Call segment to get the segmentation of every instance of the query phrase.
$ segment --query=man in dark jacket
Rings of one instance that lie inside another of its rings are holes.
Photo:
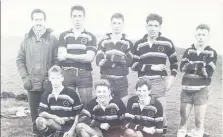
[[[49,69],[54,63],[54,58],[56,61],[57,49],[57,38],[50,34],[52,32],[50,29],[46,29],[45,24],[46,19],[46,15],[45,12],[39,9],[34,9],[31,14],[31,18],[33,23],[33,27],[31,29],[28,34],[26,34],[24,39],[21,44],[18,55],[17,56],[16,63],[25,88],[28,92],[28,97],[33,125],[33,132],[34,136],[38,136],[40,135],[36,127],[35,121],[38,115],[37,111],[43,90],[43,83],[47,76],[47,72]]]

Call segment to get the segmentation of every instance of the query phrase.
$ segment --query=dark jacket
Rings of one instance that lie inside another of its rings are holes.
[[[16,61],[17,67],[24,84],[24,88],[29,91],[42,91],[43,89],[43,81],[46,79],[49,68],[54,64],[57,59],[57,40],[55,36],[51,35],[52,30],[48,29],[46,31],[38,40],[33,30],[32,28],[25,36],[24,40],[22,41],[21,46],[18,53]]]

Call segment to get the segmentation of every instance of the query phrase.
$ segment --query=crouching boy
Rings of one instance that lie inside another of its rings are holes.
[[[79,123],[77,126],[76,130],[79,137],[119,137],[121,134],[121,130],[122,132],[121,126],[124,125],[124,121],[125,107],[123,103],[120,99],[111,97],[111,92],[110,83],[106,80],[99,80],[99,81],[95,83],[95,90],[96,98],[92,99],[89,103],[86,108],[81,111],[80,116]]]
[[[75,136],[75,129],[77,124],[78,118],[78,116],[81,111],[83,106],[80,101],[80,99],[76,92],[74,90],[67,88],[62,85],[62,83],[64,79],[61,68],[58,66],[53,66],[48,72],[49,78],[50,83],[51,81],[52,87],[52,91],[45,91],[41,97],[41,101],[39,105],[39,116],[36,120],[37,128],[42,132],[44,136],[50,136],[56,133],[59,133],[55,131],[60,131],[61,134],[65,134],[63,135],[69,137]]]
[[[154,98],[150,96],[151,90],[151,86],[145,79],[141,79],[137,82],[136,86],[136,90],[137,96],[134,96],[129,99],[127,105],[127,109],[125,115],[125,125],[126,129],[124,133],[124,137],[161,137],[163,132],[163,111],[162,106],[160,102]]]

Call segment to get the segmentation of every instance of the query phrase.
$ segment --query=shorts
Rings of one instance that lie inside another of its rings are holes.
[[[159,97],[164,97],[166,96],[165,91],[166,93],[166,78],[161,76],[156,78],[149,78],[145,76],[143,77],[138,78],[141,79],[146,79],[151,85],[151,93],[150,95],[156,98]]]
[[[206,88],[202,88],[201,90],[191,93],[189,93],[183,90],[181,93],[181,102],[184,103],[192,104],[197,105],[202,105],[207,104],[208,98],[208,94],[209,92],[208,87],[204,87]]]
[[[128,95],[128,81],[127,76],[122,76],[124,77],[113,79],[115,78],[109,78],[105,76],[107,75],[101,75],[102,80],[103,79],[106,79],[110,82],[111,86],[112,94],[113,92],[114,97],[119,98],[121,98],[127,95]]]
[[[64,78],[64,83],[63,81],[64,86],[69,87],[71,87],[75,89],[77,88],[75,87],[80,88],[92,88],[93,86],[93,82],[92,75],[91,71],[83,70],[85,69],[73,68],[65,68],[67,67],[63,68]]]

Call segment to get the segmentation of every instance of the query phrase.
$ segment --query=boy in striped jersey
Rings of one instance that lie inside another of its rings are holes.
[[[129,72],[129,68],[131,65],[133,58],[133,56],[131,52],[133,45],[131,41],[127,39],[126,35],[122,33],[122,30],[124,26],[124,18],[122,14],[118,13],[115,14],[111,16],[111,23],[112,33],[110,33],[106,34],[105,38],[99,42],[97,55],[96,56],[96,63],[100,68],[101,78],[109,80],[114,97],[121,98],[127,95],[128,93],[128,81],[127,76]]]
[[[127,129],[125,130],[124,137],[161,137],[163,132],[163,109],[161,103],[150,95],[151,91],[151,86],[147,80],[143,79],[139,79],[139,80],[136,85],[136,92],[137,96],[134,96],[129,99],[127,104],[127,108],[125,116],[125,126]]]
[[[45,91],[41,97],[41,101],[39,105],[39,116],[36,120],[37,128],[42,132],[43,132],[44,136],[50,136],[56,133],[57,130],[68,137],[72,137],[75,133],[75,129],[78,121],[78,116],[81,111],[83,107],[83,104],[81,104],[80,99],[76,92],[73,91],[73,89],[67,88],[62,85],[64,78],[62,73],[62,69],[58,66],[54,66],[48,71],[49,77],[49,81],[51,82],[52,86],[52,91]]]
[[[113,98],[111,95],[111,89],[110,84],[107,80],[103,79],[98,81],[95,84],[95,88],[96,98],[92,99],[85,109],[82,110],[80,116],[79,123],[77,126],[77,134],[81,137],[98,137],[102,136],[107,137],[118,137],[121,135],[122,131],[121,127],[124,123],[125,106],[121,100],[117,98]]]
[[[95,36],[91,33],[86,31],[84,28],[85,15],[85,11],[84,7],[76,5],[71,8],[71,12],[70,14],[73,25],[73,28],[69,30],[62,33],[59,38],[58,59],[60,62],[60,66],[62,66],[64,73],[64,85],[68,87],[72,88],[75,90],[77,89],[80,96],[81,100],[85,106],[92,98],[92,85],[93,87],[92,72],[91,74],[92,68],[91,63],[93,60],[95,56],[97,50],[96,45],[96,40]]]
[[[177,134],[178,137],[184,137],[187,133],[187,121],[194,105],[195,113],[195,122],[196,130],[192,131],[193,137],[202,137],[204,132],[204,120],[207,103],[209,94],[208,87],[211,82],[211,78],[215,69],[215,66],[217,58],[217,54],[215,50],[211,48],[208,44],[209,34],[210,29],[208,25],[204,24],[199,24],[196,29],[195,40],[196,40],[194,44],[184,52],[180,66],[180,71],[185,73],[182,80],[182,84],[181,101],[181,107],[180,111],[181,117],[180,127]]]
[[[174,45],[173,45],[172,41],[162,36],[161,35],[160,31],[162,23],[162,17],[156,14],[149,14],[146,20],[146,25],[148,33],[141,39],[135,43],[133,50],[133,55],[134,53],[133,59],[132,70],[137,71],[138,73],[138,77],[147,79],[151,83],[152,87],[151,91],[151,95],[159,100],[163,107],[164,119],[164,133],[166,133],[167,122],[166,119],[166,91],[170,90],[171,87],[175,77],[177,73],[178,66],[178,62]],[[171,75],[167,81],[166,80],[167,73],[166,66],[166,61],[168,57],[170,64]]]

